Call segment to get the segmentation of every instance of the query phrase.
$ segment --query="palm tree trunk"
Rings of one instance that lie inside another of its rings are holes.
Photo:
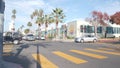
[[[45,39],[47,39],[47,30],[48,24],[47,23],[49,22],[46,22],[45,25]]]
[[[95,33],[96,38],[97,36],[97,26],[94,27]]]
[[[56,25],[56,32],[55,36],[57,39],[58,35],[58,25]]]
[[[38,26],[38,36],[41,37],[41,29],[39,25]]]
[[[47,27],[45,27],[45,39],[47,39]]]
[[[58,35],[58,21],[56,19],[56,34],[55,36],[57,39]]]

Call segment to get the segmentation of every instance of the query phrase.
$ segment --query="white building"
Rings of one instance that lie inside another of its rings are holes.
[[[95,32],[93,25],[88,22],[87,22],[83,20],[76,20],[74,21],[68,22],[67,29],[67,36],[75,38],[75,37],[79,37],[85,35],[95,35],[94,31]],[[108,23],[109,24],[105,27],[101,26],[98,26],[97,31],[98,36],[101,37],[105,37],[106,34],[106,37],[120,37],[120,25],[119,25]],[[105,30],[102,29],[105,28]]]

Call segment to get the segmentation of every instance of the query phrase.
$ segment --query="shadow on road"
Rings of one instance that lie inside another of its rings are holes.
[[[16,48],[17,51],[15,55],[16,56],[17,56],[21,53],[23,49],[25,49],[29,47],[29,45],[24,45],[26,44],[22,45],[17,49]]]
[[[50,43],[47,44],[47,43],[42,44],[44,43],[29,43],[25,44],[15,45],[15,47],[13,51],[8,55],[4,55],[3,58],[5,61],[14,63],[19,64],[24,68],[30,68],[30,65],[33,63],[30,61],[30,57],[29,59],[27,54],[25,55],[22,54],[22,51],[25,49],[30,48],[30,46],[35,46],[36,48],[37,60],[38,60],[40,61],[35,61],[36,63],[36,68],[42,68],[41,65],[40,58],[40,54],[39,56],[40,52],[40,47],[47,48],[47,46],[52,46],[48,44]],[[35,67],[34,66],[34,68],[35,68]]]
[[[40,54],[39,50],[40,52],[39,47],[39,45],[35,46],[37,47],[37,60],[40,60],[35,64],[37,64],[36,67],[38,68],[42,68],[40,64],[41,64],[40,57],[39,53]]]
[[[36,48],[37,59],[36,66],[38,68],[42,68],[41,65],[40,52],[40,47],[47,48],[47,46],[52,46],[48,44],[39,43],[37,44],[33,44]]]
[[[31,63],[27,57],[25,56],[20,55],[20,54],[24,48],[25,49],[29,47],[29,46],[25,44],[23,44],[19,46],[18,49],[17,48],[15,53],[12,52],[12,53],[9,54],[11,55],[7,55],[3,56],[3,60],[5,60],[5,61],[14,63],[19,64],[24,68],[29,68],[29,66]]]

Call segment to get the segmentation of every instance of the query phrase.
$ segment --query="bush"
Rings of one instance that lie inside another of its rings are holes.
[[[67,36],[67,39],[74,39],[74,37]]]

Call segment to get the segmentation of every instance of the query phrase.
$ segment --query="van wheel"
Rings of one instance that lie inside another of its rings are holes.
[[[14,44],[16,45],[19,44],[19,40],[14,40],[13,43]]]

